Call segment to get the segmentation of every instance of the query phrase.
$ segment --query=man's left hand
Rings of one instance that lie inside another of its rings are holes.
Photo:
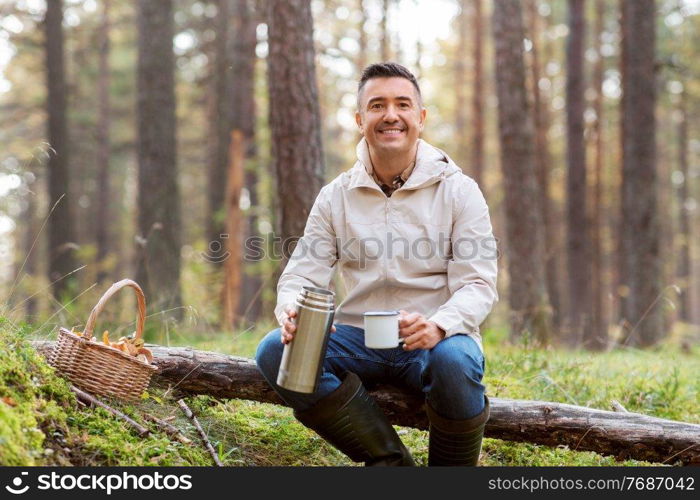
[[[401,309],[401,315],[399,323],[399,336],[404,339],[404,344],[403,349],[409,351],[419,349],[431,349],[445,337],[445,332],[433,322],[428,320],[421,313],[409,313]]]

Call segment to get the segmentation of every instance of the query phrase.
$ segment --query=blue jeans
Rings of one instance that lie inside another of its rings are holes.
[[[256,355],[258,368],[271,386],[289,406],[298,411],[307,410],[319,400],[337,389],[345,372],[352,372],[358,375],[364,384],[387,383],[425,394],[427,401],[434,411],[445,418],[459,420],[474,417],[484,410],[484,387],[481,382],[484,374],[485,360],[476,342],[467,335],[454,335],[443,340],[430,350],[404,351],[402,347],[390,349],[371,349],[364,346],[364,330],[353,326],[338,324],[335,332],[330,335],[321,378],[316,393],[305,394],[287,390],[277,385],[276,380],[284,346],[279,328],[268,333],[259,344]]]

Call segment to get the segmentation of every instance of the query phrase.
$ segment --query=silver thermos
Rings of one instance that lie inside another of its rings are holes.
[[[281,387],[293,391],[303,393],[312,393],[316,391],[322,371],[325,354],[334,316],[334,293],[326,289],[304,286],[296,299],[296,309],[297,315],[295,319],[296,330],[293,340],[285,345],[278,373],[277,384]]]

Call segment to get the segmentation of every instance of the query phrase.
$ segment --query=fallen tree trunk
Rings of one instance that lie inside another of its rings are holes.
[[[668,464],[700,464],[700,425],[668,420],[632,413],[606,411],[560,403],[490,398],[491,416],[486,427],[486,437],[551,446],[568,446],[571,450],[592,451],[622,459],[628,458]],[[285,405],[260,374],[253,360],[211,352],[183,348],[149,345],[159,370],[152,382],[171,388],[175,394],[205,394],[220,398],[236,398]],[[371,393],[393,424],[427,430],[428,422],[421,397],[392,386],[379,386],[371,389]],[[53,342],[34,342],[35,346],[45,354],[51,349]]]

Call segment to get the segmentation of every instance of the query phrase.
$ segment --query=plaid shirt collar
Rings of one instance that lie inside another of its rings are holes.
[[[415,158],[406,169],[398,175],[393,178],[390,185],[383,183],[376,174],[372,165],[367,165],[366,169],[370,175],[387,197],[390,197],[394,192],[405,184],[412,172],[415,166]]]

